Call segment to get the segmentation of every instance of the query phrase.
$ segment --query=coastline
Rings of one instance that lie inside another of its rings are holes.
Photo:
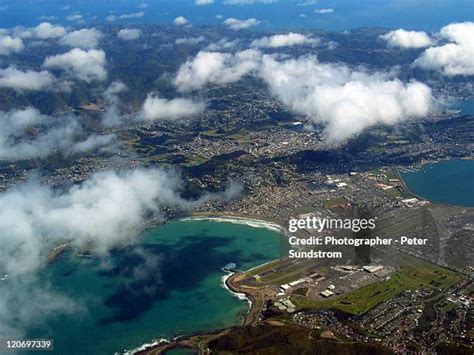
[[[211,221],[221,223],[230,223],[248,226],[254,228],[263,228],[274,232],[285,233],[286,229],[273,220],[243,216],[244,215],[226,214],[224,213],[218,214],[203,212],[196,212],[186,216],[180,216],[163,222],[166,223],[173,220],[182,221]],[[179,336],[173,339],[155,339],[148,343],[143,344],[132,350],[128,350],[122,353],[125,355],[133,355],[145,353],[148,351],[160,349],[160,352],[177,348],[190,348],[200,350],[194,347],[190,342],[191,339],[197,336],[215,334],[219,334],[231,328],[218,329],[208,332],[196,332],[198,333]],[[233,283],[233,279],[239,272],[222,269],[226,274],[221,277],[221,286],[231,294],[239,299],[248,303],[248,310],[240,325],[247,325],[253,323],[257,309],[256,304],[257,303],[253,296],[238,287]],[[274,261],[275,260],[271,260],[265,263],[257,265],[247,270],[247,271]],[[149,225],[148,228],[154,228],[157,224],[153,226]]]
[[[220,215],[210,215],[192,214],[188,217],[181,217],[177,219],[180,221],[210,221],[235,224],[244,225],[255,228],[262,228],[278,232],[284,232],[285,230],[282,226],[277,223],[273,221],[266,220],[240,216],[222,214]]]
[[[282,233],[286,232],[285,228],[275,220],[258,217],[239,215],[228,213],[195,212],[185,216],[174,217],[169,220],[190,221],[205,221],[203,220],[218,222],[245,225],[255,228],[263,228]],[[241,325],[252,325],[258,316],[259,306],[258,302],[249,290],[241,289],[234,281],[241,273],[223,270],[227,272],[221,279],[223,287],[236,297],[249,303],[249,308]],[[225,329],[216,329],[215,331],[185,335],[176,339],[169,343],[165,343],[152,345],[145,349],[154,351],[159,348],[163,350],[184,347],[200,350],[200,345],[192,345],[194,340],[198,337],[215,335],[219,333],[225,332]],[[407,193],[422,200],[427,200],[423,197],[418,195],[410,190],[406,182],[403,178],[399,166],[394,167],[401,183]],[[427,161],[414,165],[419,168],[426,165],[439,163],[450,159],[441,159],[439,160]],[[470,207],[466,206],[453,205],[429,200],[432,204],[444,205],[458,207]],[[458,159],[467,160],[473,160],[474,157],[464,157]],[[246,272],[267,263],[256,266],[244,271]]]
[[[201,347],[203,338],[210,338],[219,336],[239,326],[247,325],[251,324],[255,321],[257,313],[256,301],[253,296],[236,286],[233,282],[233,278],[240,274],[237,272],[228,271],[221,279],[222,281],[222,287],[229,291],[233,295],[241,300],[246,300],[249,305],[248,311],[241,324],[225,328],[220,328],[205,332],[199,332],[178,336],[172,339],[165,339],[153,340],[149,343],[146,343],[132,350],[127,350],[121,354],[125,355],[160,354],[165,353],[170,350],[177,349],[191,349],[201,353],[206,350]]]
[[[430,204],[435,205],[440,205],[449,207],[466,208],[474,208],[474,206],[450,203],[446,202],[429,199],[422,196],[416,193],[411,189],[409,187],[407,183],[403,177],[399,166],[395,166],[395,171],[404,189],[408,194],[421,200],[425,200],[430,202]],[[413,165],[414,167],[423,169],[424,172],[426,165],[433,165],[452,160],[474,160],[474,156],[466,156],[466,157],[435,160],[431,161],[426,161],[419,164]]]
[[[242,292],[238,292],[229,287],[228,280],[237,272],[234,272],[228,271],[226,275],[224,275],[221,279],[222,283],[222,287],[226,289],[229,293],[236,297],[240,300],[247,301],[249,308],[247,314],[249,313],[251,309],[253,304],[251,299],[248,296],[248,295]]]

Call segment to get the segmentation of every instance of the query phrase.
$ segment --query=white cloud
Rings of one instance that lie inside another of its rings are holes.
[[[177,119],[195,116],[202,113],[205,108],[205,104],[203,103],[181,98],[176,98],[170,100],[158,97],[156,94],[149,94],[144,103],[141,112],[138,117],[145,121],[168,120],[175,120]]]
[[[120,16],[111,15],[107,16],[106,19],[107,21],[112,22],[118,20],[129,19],[133,19],[140,18],[144,17],[145,13],[144,11],[140,11],[140,12],[126,14],[118,15]]]
[[[182,26],[188,24],[189,22],[186,18],[182,16],[177,16],[179,17],[176,17],[173,21],[174,24],[180,26]]]
[[[107,140],[97,137],[95,139],[87,138],[85,142],[80,140],[83,133],[75,118],[71,116],[57,117],[52,117],[43,115],[36,109],[30,107],[19,110],[13,110],[6,112],[0,111],[0,159],[15,160],[22,159],[43,158],[57,151],[67,155],[76,153],[86,148],[91,149],[95,149],[105,144],[111,143],[111,137]]]
[[[105,97],[110,97],[117,94],[122,93],[128,90],[127,86],[122,82],[120,81],[115,81],[113,82],[112,82],[104,93]]]
[[[202,6],[212,4],[214,3],[214,0],[195,0],[195,5]]]
[[[10,66],[4,69],[0,69],[0,88],[8,88],[18,90],[38,90],[51,89],[53,84],[55,83],[56,79],[52,74],[47,71],[43,71],[39,72],[30,70],[22,71],[13,66]]]
[[[307,44],[314,45],[320,43],[320,40],[301,34],[291,32],[287,34],[281,34],[275,35],[268,37],[263,37],[259,39],[252,41],[251,46],[253,47],[276,48],[288,46],[304,45]]]
[[[235,82],[258,68],[261,56],[260,52],[255,50],[245,50],[235,54],[225,53],[200,51],[194,59],[189,60],[180,67],[174,80],[175,86],[181,91],[188,91],[198,89],[209,83],[220,85]]]
[[[74,252],[87,250],[106,260],[111,249],[136,243],[138,234],[149,219],[159,220],[163,218],[162,212],[165,207],[172,208],[190,209],[211,199],[231,199],[241,190],[234,184],[230,184],[225,192],[218,194],[204,194],[198,200],[185,200],[181,195],[184,183],[181,177],[175,171],[155,169],[137,169],[119,172],[108,171],[94,174],[82,183],[59,189],[55,189],[42,185],[36,178],[18,185],[0,194],[0,235],[2,235],[2,247],[0,251],[1,272],[6,272],[9,276],[0,294],[0,334],[14,338],[24,335],[22,330],[48,321],[50,316],[56,316],[65,314],[77,316],[88,311],[83,304],[75,302],[56,290],[52,290],[48,283],[38,279],[38,272],[47,265],[48,256],[54,247],[67,242]]]
[[[414,66],[432,70],[438,70],[444,75],[448,76],[463,75],[474,75],[474,22],[465,22],[463,23],[453,23],[442,28],[439,34],[440,38],[450,42],[446,44],[426,49],[414,62]]]
[[[67,154],[74,154],[87,152],[102,151],[110,151],[115,148],[115,144],[116,136],[113,134],[106,134],[104,135],[92,135],[82,141],[77,142],[71,145],[67,151]]]
[[[105,52],[101,50],[96,50],[92,49],[87,51],[82,50],[78,48],[75,48],[66,53],[47,57],[44,62],[43,66],[47,68],[59,68],[67,71],[79,79],[89,83],[95,80],[105,80],[107,76],[107,72],[105,68],[106,60]]]
[[[226,26],[233,30],[238,30],[247,29],[254,26],[258,25],[260,22],[255,18],[250,18],[246,20],[241,20],[234,18],[228,18],[222,23]]]
[[[138,29],[122,29],[117,33],[117,37],[123,40],[130,41],[138,39],[141,35],[141,31]]]
[[[422,83],[414,81],[409,83],[404,83],[386,73],[370,73],[360,70],[353,70],[344,65],[328,64],[319,63],[315,57],[307,57],[278,61],[270,56],[264,56],[263,61],[261,76],[268,85],[272,93],[281,99],[283,103],[295,112],[309,116],[316,122],[325,124],[325,133],[330,142],[341,142],[361,132],[366,128],[378,124],[394,124],[413,117],[421,117],[428,114],[432,106],[432,97],[430,88]]]
[[[319,9],[315,10],[315,13],[318,14],[329,14],[334,12],[334,9],[332,8],[325,8],[323,9]]]
[[[36,271],[46,262],[47,252],[58,243],[69,241],[77,248],[89,247],[100,253],[104,253],[114,246],[133,241],[135,237],[134,230],[141,230],[148,213],[160,216],[160,208],[164,206],[188,205],[178,194],[182,183],[176,174],[160,170],[133,170],[119,174],[110,172],[96,174],[80,185],[76,185],[63,192],[57,191],[33,181],[15,188],[0,195],[0,230],[4,236],[0,255],[8,274],[19,275]]]
[[[198,36],[200,37],[191,37],[179,38],[175,40],[175,44],[180,45],[184,44],[185,45],[195,45],[206,40],[207,39],[203,36]]]
[[[21,26],[13,28],[12,31],[13,35],[20,37],[24,39],[40,39],[42,40],[59,38],[65,35],[68,31],[62,26],[58,25],[54,25],[48,22],[41,22],[38,26],[30,28],[26,28]]]
[[[7,55],[7,56],[13,53],[17,53],[22,51],[24,48],[24,44],[22,39],[18,37],[13,37],[9,35],[4,35],[0,34],[0,55]]]
[[[147,97],[139,111],[128,115],[121,115],[119,108],[119,99],[118,94],[129,90],[124,83],[117,81],[112,83],[104,93],[104,98],[107,108],[102,120],[103,124],[108,127],[113,127],[128,123],[147,122],[162,120],[174,120],[191,117],[201,114],[205,109],[205,103],[182,98],[167,99],[161,98],[156,94],[150,93]]]
[[[67,16],[66,15],[66,20],[69,21],[76,21],[78,22],[83,20],[82,15],[78,13],[73,13],[75,14],[71,14]]]
[[[137,8],[142,9],[146,9],[150,6],[146,3],[142,3],[138,5]]]
[[[227,50],[235,47],[239,44],[240,40],[239,39],[231,40],[227,38],[223,38],[218,41],[210,44],[206,47],[207,52],[208,51],[214,51]]]
[[[57,38],[64,36],[67,32],[65,28],[61,26],[57,25],[52,25],[51,23],[47,22],[43,22],[36,27],[32,29],[32,33],[33,37],[40,39],[44,39]]]
[[[410,48],[419,48],[431,46],[434,42],[426,32],[420,31],[408,31],[401,29],[396,30],[392,31],[378,37],[387,42],[387,46],[391,47]]]
[[[102,118],[102,122],[105,126],[110,127],[119,126],[126,119],[120,113],[118,108],[119,100],[118,94],[125,92],[129,89],[123,82],[119,81],[115,81],[109,85],[109,86],[103,94],[106,105],[106,110]]]
[[[66,35],[60,39],[60,44],[65,45],[72,47],[78,47],[84,49],[90,49],[98,47],[99,41],[103,38],[103,34],[98,30],[94,28],[88,29],[82,29],[71,32]]]
[[[299,114],[307,115],[314,121],[325,125],[325,135],[330,142],[340,143],[362,132],[365,128],[380,124],[395,124],[411,118],[422,117],[429,113],[433,105],[431,90],[427,85],[414,81],[405,83],[394,77],[394,72],[387,73],[377,72],[370,73],[360,68],[355,70],[343,64],[319,63],[316,57],[311,56],[294,59],[278,60],[276,56],[265,55],[255,50],[246,50],[235,54],[215,52],[199,52],[194,59],[189,60],[180,67],[174,79],[175,86],[181,91],[196,90],[208,84],[220,85],[235,82],[250,74],[260,78],[267,84],[272,94],[276,96],[291,110]]]

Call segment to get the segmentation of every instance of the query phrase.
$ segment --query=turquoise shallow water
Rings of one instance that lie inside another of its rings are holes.
[[[406,173],[402,173],[402,177],[410,190],[416,194],[429,200],[444,203],[474,207],[474,184],[472,183],[474,175],[474,160],[464,160],[456,159],[444,161],[434,164],[429,164],[423,165],[423,169],[419,171]]]
[[[102,261],[84,258],[68,257],[57,262],[47,269],[42,276],[44,282],[51,283],[53,289],[72,298],[82,310],[72,315],[55,317],[44,324],[28,331],[30,337],[49,337],[55,339],[56,354],[106,354],[133,348],[154,339],[225,327],[240,323],[248,308],[247,303],[231,294],[222,286],[222,278],[225,274],[220,268],[231,262],[236,263],[238,269],[246,269],[279,257],[279,234],[273,231],[228,223],[204,221],[173,221],[147,232],[139,246],[114,253],[110,259]]]

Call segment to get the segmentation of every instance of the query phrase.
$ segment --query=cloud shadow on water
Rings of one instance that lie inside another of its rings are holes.
[[[179,249],[172,246],[148,244],[114,251],[111,255],[115,266],[110,270],[101,272],[101,275],[117,279],[118,285],[113,293],[104,302],[106,306],[113,310],[113,314],[98,321],[101,326],[117,322],[127,322],[138,318],[153,307],[155,303],[168,298],[170,291],[176,291],[191,290],[195,288],[211,274],[232,260],[242,260],[241,252],[235,250],[223,252],[215,249],[228,246],[232,241],[230,238],[210,237],[196,241],[196,236],[188,236],[186,245]]]

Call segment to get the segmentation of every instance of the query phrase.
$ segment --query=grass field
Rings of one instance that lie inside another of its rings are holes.
[[[212,130],[208,130],[202,131],[201,130],[200,135],[207,137],[221,137],[225,136],[225,133],[219,133],[217,129],[210,129]]]
[[[406,290],[437,289],[444,289],[456,283],[461,280],[462,276],[450,270],[434,265],[426,263],[418,263],[420,264],[409,266],[404,266],[388,280],[364,286],[338,299],[323,301],[315,301],[302,296],[294,296],[293,299],[296,305],[301,309],[310,309],[314,308],[333,309],[339,310],[350,314],[359,315],[366,312],[378,304],[393,297]]]

